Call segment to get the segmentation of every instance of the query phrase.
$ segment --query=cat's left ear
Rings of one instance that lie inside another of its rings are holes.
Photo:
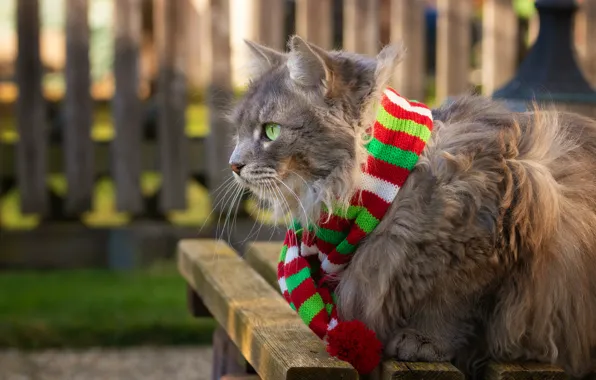
[[[307,42],[298,36],[292,36],[288,44],[290,51],[288,55],[287,66],[290,74],[290,78],[298,85],[304,87],[316,88],[319,87],[329,97],[332,91],[334,78],[332,67],[332,59],[326,51],[313,44]]]

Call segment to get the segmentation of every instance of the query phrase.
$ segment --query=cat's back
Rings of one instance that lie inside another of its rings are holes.
[[[415,209],[433,216],[422,223],[416,216],[411,221],[434,231],[416,243],[430,246],[447,247],[449,259],[456,270],[435,279],[444,292],[452,283],[458,288],[476,289],[479,296],[493,291],[499,306],[485,314],[489,347],[495,356],[506,354],[510,357],[554,361],[576,374],[589,368],[596,341],[596,268],[596,121],[573,113],[538,108],[522,113],[513,113],[501,104],[482,97],[471,96],[461,98],[433,112],[436,121],[434,133],[409,187],[402,195],[408,205],[408,199],[419,199]],[[394,223],[404,215],[396,205]],[[415,192],[424,191],[427,203]]]

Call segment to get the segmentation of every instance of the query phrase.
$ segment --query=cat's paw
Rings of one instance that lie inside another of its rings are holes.
[[[386,345],[385,350],[386,355],[402,361],[416,361],[433,362],[448,361],[452,359],[453,355],[448,349],[441,347],[430,339],[414,331],[402,331],[397,333],[395,337]]]

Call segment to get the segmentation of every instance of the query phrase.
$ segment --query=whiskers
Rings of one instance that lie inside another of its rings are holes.
[[[271,211],[273,225],[268,240],[272,240],[276,230],[281,226],[289,228],[296,217],[306,226],[309,220],[309,214],[300,197],[298,192],[300,188],[287,184],[276,176],[268,176],[253,182],[248,186],[256,199],[266,202],[269,207],[256,207],[256,216],[253,212],[254,223],[241,241],[232,242],[238,221],[238,214],[243,211],[241,205],[245,198],[244,196],[247,192],[247,186],[242,184],[244,180],[230,176],[213,192],[214,202],[213,208],[207,219],[206,223],[210,221],[214,211],[219,215],[215,226],[215,238],[221,241],[225,241],[229,244],[238,243],[242,246],[248,241],[258,238],[264,225],[268,224],[265,218],[267,211]],[[300,186],[308,186],[306,180],[296,172],[292,173]],[[201,230],[205,227],[204,223]]]

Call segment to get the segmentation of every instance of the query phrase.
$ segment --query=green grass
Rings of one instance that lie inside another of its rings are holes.
[[[187,308],[185,283],[171,263],[128,272],[114,272],[106,270],[86,270],[43,272],[0,272],[0,347],[36,348],[55,347],[123,346],[146,344],[208,344],[215,324],[210,318],[193,319]]]

